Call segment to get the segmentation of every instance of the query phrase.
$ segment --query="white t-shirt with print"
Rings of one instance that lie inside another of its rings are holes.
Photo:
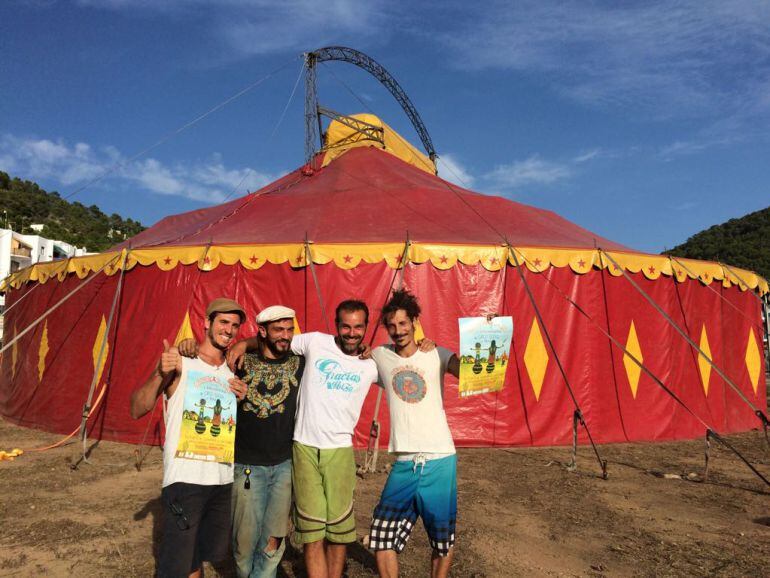
[[[305,356],[306,362],[300,386],[299,403],[294,432],[294,440],[306,445],[322,449],[348,447],[352,446],[352,435],[371,384],[377,381],[377,369],[373,359],[362,360],[356,355],[346,355],[336,344],[333,336],[317,332],[295,335],[290,346],[295,354]]]
[[[218,366],[209,365],[200,358],[190,358],[182,357],[182,369],[179,382],[172,396],[164,398],[167,403],[165,430],[165,439],[163,447],[163,487],[178,482],[202,485],[220,485],[232,483],[234,476],[232,463],[222,463],[177,457],[176,455],[184,419],[185,400],[190,379],[204,374],[210,380],[216,382],[223,391],[223,396],[232,397],[231,403],[235,403],[235,398],[229,391],[229,380],[235,376],[224,362]],[[210,431],[210,424],[206,426]],[[211,435],[209,431],[204,435]]]
[[[395,353],[392,345],[384,345],[373,350],[372,357],[376,362],[379,374],[378,383],[385,388],[390,414],[390,433],[389,452],[402,453],[453,454],[455,449],[443,405],[443,380],[452,352],[440,346],[428,352],[417,351],[409,357],[402,357]]]

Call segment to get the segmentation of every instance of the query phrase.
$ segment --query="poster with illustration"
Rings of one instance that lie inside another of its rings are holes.
[[[489,320],[485,317],[459,318],[460,344],[460,366],[459,389],[460,396],[465,396],[500,391],[504,385],[506,371],[509,359],[513,329],[513,317],[496,317]]]
[[[187,372],[187,384],[184,402],[182,423],[176,457],[224,463],[233,463],[237,408],[235,395],[230,391],[227,380],[210,372],[191,370]]]

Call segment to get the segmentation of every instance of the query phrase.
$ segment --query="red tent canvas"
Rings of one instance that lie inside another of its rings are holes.
[[[445,403],[455,441],[462,446],[550,445],[571,443],[573,406],[554,354],[560,359],[593,436],[597,442],[675,439],[702,436],[704,426],[684,411],[564,297],[565,293],[662,380],[702,419],[719,432],[743,431],[759,424],[751,409],[628,281],[626,273],[709,355],[755,406],[765,407],[760,309],[755,293],[767,291],[767,282],[752,273],[715,264],[639,253],[601,237],[549,211],[459,188],[387,150],[358,143],[315,170],[300,169],[247,196],[217,206],[168,217],[131,240],[103,254],[39,265],[16,274],[9,282],[4,340],[6,344],[66,296],[71,297],[3,353],[0,414],[20,424],[66,434],[77,427],[95,372],[97,405],[89,421],[90,436],[129,442],[159,442],[161,411],[134,422],[129,416],[129,394],[152,373],[165,339],[175,341],[193,334],[200,338],[205,305],[218,295],[236,298],[251,314],[240,336],[255,333],[254,314],[276,302],[295,308],[300,330],[333,331],[333,309],[343,298],[365,299],[374,313],[366,336],[381,344],[388,336],[375,322],[395,280],[412,290],[422,302],[421,326],[427,336],[452,350],[458,347],[457,318],[495,313],[514,317],[514,334],[504,389],[499,392],[459,398],[456,382],[449,378]],[[356,443],[365,445],[377,390],[372,387],[357,428]],[[544,320],[540,324],[520,278],[518,261]],[[382,405],[383,436],[387,437],[387,407]]]

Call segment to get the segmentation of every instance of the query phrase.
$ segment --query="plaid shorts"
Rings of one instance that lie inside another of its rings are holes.
[[[379,502],[374,511],[369,537],[369,547],[373,550],[393,550],[399,553],[404,549],[418,516],[422,518],[432,548],[441,556],[446,556],[455,542],[456,513],[457,509],[456,454],[445,457],[426,461],[421,463],[410,461],[399,461],[395,462],[384,488]]]

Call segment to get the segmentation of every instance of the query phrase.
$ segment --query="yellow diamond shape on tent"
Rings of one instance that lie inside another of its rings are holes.
[[[623,362],[626,372],[633,397],[636,398],[639,379],[640,378],[641,368],[628,354],[629,353],[641,363],[643,361],[643,357],[634,323],[632,320],[625,348],[629,352],[624,354]]]
[[[39,356],[38,366],[39,376],[39,381],[41,381],[46,367],[45,359],[49,350],[48,341],[47,321],[45,321],[38,352]]]
[[[757,393],[761,371],[761,366],[762,362],[759,348],[755,334],[752,328],[749,328],[749,334],[745,357],[746,364],[750,379],[751,385],[755,394]]]
[[[419,320],[420,319],[417,319],[414,324],[415,333],[414,335],[414,339],[418,342],[422,341],[425,337],[424,331]]]
[[[709,382],[712,366],[704,355],[699,353],[698,358],[698,365],[703,388],[706,395],[708,395],[709,387]],[[708,359],[713,359],[711,352],[705,325],[704,323],[700,339],[699,347],[708,357]]]
[[[108,355],[109,349],[109,343],[105,340],[107,329],[105,318],[106,317],[102,316],[100,326],[94,342],[92,353],[94,368],[97,374],[96,381],[97,385],[100,381]],[[102,351],[102,344],[104,341],[104,348]]]
[[[182,341],[189,338],[194,338],[194,334],[191,325],[190,316],[188,311],[185,316],[174,341],[174,346],[178,345]]]
[[[524,363],[536,397],[538,401],[541,391],[546,370],[549,360],[548,354],[536,318],[534,318],[525,350],[524,357]]]

